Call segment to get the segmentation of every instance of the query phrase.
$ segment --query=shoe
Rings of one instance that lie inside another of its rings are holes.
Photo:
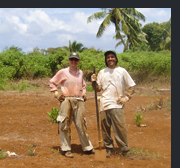
[[[112,149],[106,148],[106,157],[110,158],[108,157],[110,157],[112,153]]]
[[[64,153],[65,157],[69,158],[73,158],[73,153],[72,155],[71,151],[65,151],[65,155]]]
[[[129,152],[124,152],[123,155],[124,156],[130,159],[134,159],[134,158],[133,154],[128,151]]]
[[[85,154],[95,154],[95,149],[93,149],[89,151],[84,151]]]

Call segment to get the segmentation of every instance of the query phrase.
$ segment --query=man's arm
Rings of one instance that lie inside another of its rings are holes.
[[[128,95],[128,97],[130,100],[135,92],[135,86],[132,86],[131,88],[130,86],[125,94],[127,97]]]
[[[96,91],[98,92],[102,91],[101,90],[96,82]],[[95,89],[95,82],[92,82],[92,85],[94,91]]]
[[[130,86],[124,96],[120,97],[117,101],[118,104],[124,104],[131,99],[133,95],[135,92],[135,86],[132,86],[131,88]]]

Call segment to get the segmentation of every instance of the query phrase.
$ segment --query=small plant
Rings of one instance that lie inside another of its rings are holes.
[[[2,151],[0,151],[0,159],[4,159],[7,155],[7,153]]]
[[[136,122],[137,126],[140,126],[142,122],[143,117],[141,113],[136,112],[134,113],[136,117],[134,120]]]
[[[0,159],[4,159],[7,155],[7,153],[2,151],[2,148],[0,146]]]
[[[28,149],[27,155],[30,156],[34,156],[35,154],[35,150],[30,149],[29,151]]]
[[[53,123],[57,123],[57,120],[56,120],[59,113],[59,109],[56,109],[56,107],[53,107],[52,110],[52,112],[47,112],[49,116],[51,119],[50,121]]]
[[[61,154],[58,152],[59,153],[54,153],[53,156],[57,156]]]

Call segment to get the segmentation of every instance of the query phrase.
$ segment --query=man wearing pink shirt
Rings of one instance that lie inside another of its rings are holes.
[[[87,134],[86,131],[87,128],[85,118],[85,107],[84,102],[86,91],[86,84],[83,78],[83,73],[80,69],[76,69],[79,62],[80,61],[79,56],[77,53],[71,53],[69,57],[69,62],[70,66],[66,68],[59,70],[50,81],[50,91],[55,93],[55,97],[59,98],[60,104],[60,111],[57,120],[59,123],[59,127],[61,131],[60,134],[61,145],[61,149],[66,157],[71,158],[73,158],[73,154],[71,152],[71,129],[70,127],[73,120],[74,123],[81,143],[82,149],[86,154],[94,154],[95,152]],[[60,83],[61,87],[62,95],[58,94],[57,87]]]

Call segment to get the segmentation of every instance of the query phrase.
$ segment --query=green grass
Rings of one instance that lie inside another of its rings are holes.
[[[142,148],[143,149],[140,149],[136,147],[133,148],[132,147],[130,151],[136,158],[148,160],[149,159],[157,159],[164,156],[162,155],[164,154],[158,153],[160,152],[154,153],[150,153],[149,151]]]
[[[88,85],[90,86],[86,86],[86,91],[89,92],[93,92],[94,91],[92,87],[92,85]]]
[[[27,82],[23,81],[19,81],[21,82],[11,84],[10,87],[10,89],[22,91],[31,90],[33,90],[35,87]]]
[[[2,151],[1,146],[0,149],[0,159],[4,159],[7,155],[7,153]]]
[[[8,91],[11,90],[19,91],[19,92],[31,90],[35,91],[43,89],[41,88],[36,84],[32,84],[28,82],[30,81],[24,80],[16,81],[15,79],[14,81],[4,82],[5,83],[1,82],[3,83],[0,82],[0,90]]]
[[[53,154],[53,156],[57,156],[62,154],[58,153],[60,152]]]
[[[130,152],[133,158],[135,159],[148,160],[152,159],[156,159],[164,157],[164,156],[163,154],[159,152],[153,153],[149,152],[149,151],[142,148],[141,149],[137,147],[132,147],[130,150]],[[119,152],[119,149],[115,149],[114,153],[117,154],[121,155],[120,156],[120,157],[123,156],[121,152]]]

